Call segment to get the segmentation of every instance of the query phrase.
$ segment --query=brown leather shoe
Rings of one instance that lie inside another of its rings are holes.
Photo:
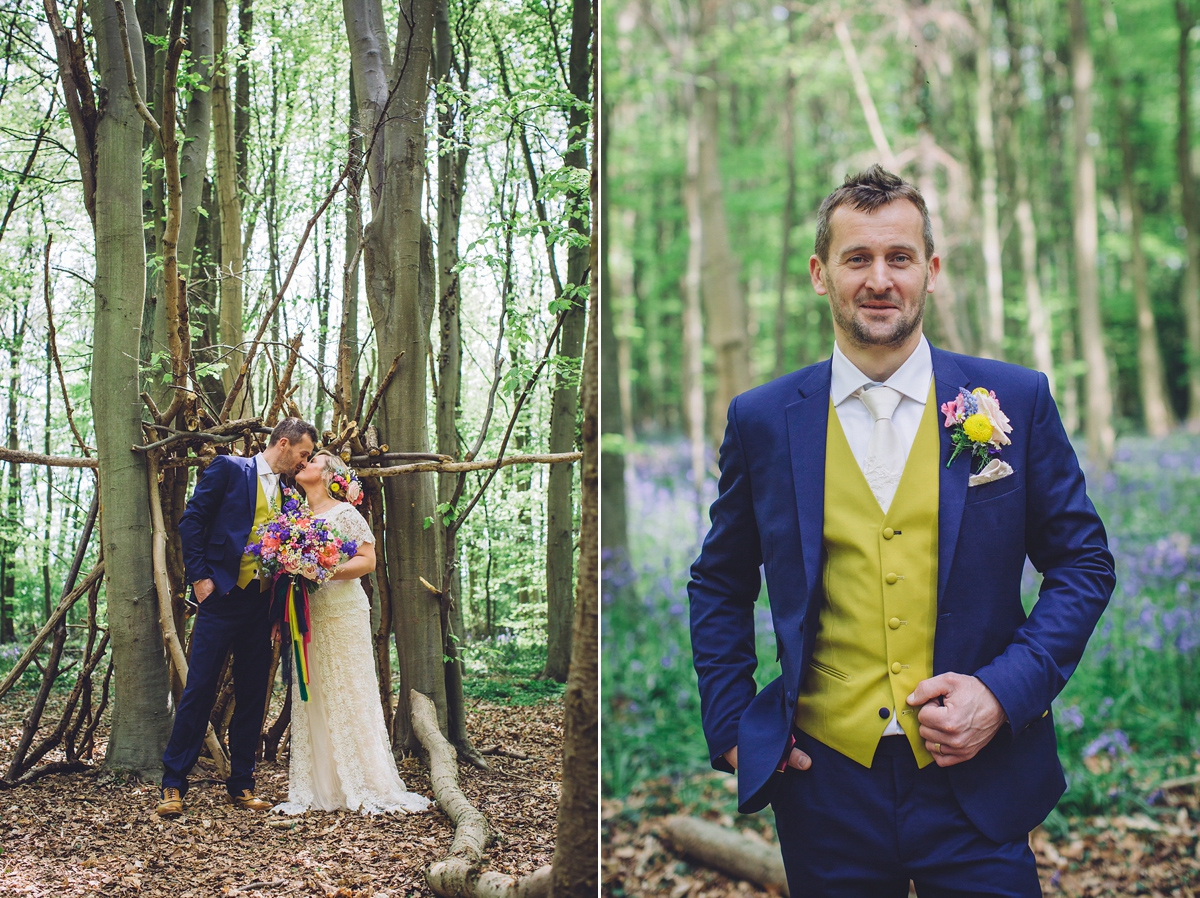
[[[156,808],[156,812],[159,816],[166,817],[178,817],[184,813],[184,809],[183,800],[179,789],[173,788],[164,788],[162,791],[161,799]]]
[[[235,807],[247,810],[264,811],[272,807],[270,802],[255,797],[253,793],[248,789],[244,789],[239,795],[231,795],[231,801]]]

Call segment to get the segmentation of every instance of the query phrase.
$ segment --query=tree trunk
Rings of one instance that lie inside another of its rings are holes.
[[[1071,61],[1074,131],[1074,175],[1073,194],[1076,288],[1079,312],[1079,335],[1086,372],[1085,376],[1086,408],[1085,428],[1089,459],[1096,470],[1107,470],[1112,460],[1115,437],[1113,426],[1113,397],[1111,393],[1107,354],[1105,350],[1097,273],[1098,220],[1095,154],[1089,140],[1092,134],[1091,105],[1094,86],[1094,68],[1082,0],[1069,0],[1071,27]]]
[[[984,321],[981,330],[983,354],[996,359],[1004,359],[1004,308],[1001,245],[999,229],[999,204],[997,182],[997,150],[994,132],[992,96],[994,89],[991,40],[993,11],[991,0],[972,0],[976,34],[976,53],[975,125],[981,163],[980,196],[982,211],[982,251],[985,267],[986,296]]]
[[[226,51],[226,37],[228,25],[228,0],[214,0],[215,53],[220,64],[213,78],[212,105],[216,192],[220,211],[219,330],[217,337],[228,353],[221,377],[225,395],[230,391],[244,360],[244,354],[239,347],[243,339],[243,281],[244,259],[242,247],[242,219],[238,180],[237,154],[235,144],[235,115],[229,86],[231,61]],[[249,391],[243,390],[242,397],[230,412],[231,420],[244,416]]]
[[[1176,421],[1170,403],[1166,382],[1166,373],[1159,345],[1158,331],[1149,288],[1147,263],[1142,240],[1142,225],[1143,211],[1135,180],[1136,158],[1129,135],[1132,125],[1132,112],[1129,101],[1118,92],[1118,104],[1121,121],[1118,130],[1122,155],[1121,195],[1125,213],[1123,217],[1128,222],[1131,251],[1131,264],[1130,268],[1137,320],[1137,348],[1139,389],[1145,426],[1148,433],[1156,437],[1164,437],[1174,428]]]
[[[1176,0],[1175,6],[1179,32],[1177,60],[1178,89],[1176,154],[1179,177],[1182,218],[1184,223],[1186,256],[1180,303],[1185,313],[1187,342],[1188,402],[1187,425],[1192,432],[1200,431],[1200,214],[1195,179],[1191,161],[1191,116],[1190,83],[1195,74],[1190,63],[1190,48],[1191,32],[1196,23],[1196,17],[1186,0]]]
[[[145,251],[142,216],[142,123],[129,93],[118,25],[119,15],[112,0],[92,0],[90,7],[102,94],[107,96],[96,130],[96,251],[94,341],[91,394],[99,463],[102,544],[105,558],[105,582],[115,670],[115,700],[105,765],[151,775],[158,773],[171,722],[167,698],[169,686],[153,580],[146,458],[129,447],[142,442],[138,368],[139,339],[145,283]],[[145,78],[141,31],[136,17],[126,9],[130,46],[137,83],[144,92]]]
[[[724,429],[726,410],[733,398],[751,387],[747,309],[739,282],[737,260],[730,247],[718,158],[719,115],[717,90],[714,85],[718,72],[714,61],[694,84],[696,100],[691,113],[698,118],[698,155],[697,180],[701,234],[701,275],[706,339],[715,354],[717,385],[710,408],[709,437],[713,446],[719,445]],[[717,13],[721,6],[720,0],[702,0],[699,31],[694,40],[699,45],[717,28]]]
[[[705,405],[703,356],[704,330],[702,311],[702,225],[699,193],[700,124],[694,84],[685,84],[685,103],[692,111],[687,120],[686,145],[686,174],[683,186],[687,219],[688,241],[686,265],[682,286],[684,298],[682,318],[683,338],[683,373],[684,410],[690,453],[691,480],[698,502],[700,486],[704,481],[707,425]]]
[[[361,203],[362,139],[353,77],[351,73],[349,89],[350,99],[348,145],[352,169],[347,179],[346,189],[344,266],[341,317],[337,357],[336,396],[335,409],[349,419],[358,405],[360,386],[357,376],[359,353],[358,328],[358,305],[362,226]]]
[[[344,0],[343,4],[364,134],[380,129],[367,159],[373,215],[364,232],[364,260],[367,297],[376,328],[380,380],[398,356],[401,362],[379,408],[381,437],[395,451],[429,452],[430,448],[426,409],[430,315],[422,307],[422,209],[423,180],[425,172],[425,123],[434,20],[434,0],[406,0],[399,21],[395,57],[389,70],[381,0]],[[385,479],[388,518],[387,573],[393,605],[393,625],[401,666],[400,700],[393,737],[396,748],[417,749],[408,702],[410,689],[429,696],[437,708],[440,728],[447,730],[447,702],[439,598],[421,583],[421,578],[437,584],[442,574],[435,528],[425,529],[425,521],[436,515],[436,485],[430,473]],[[384,121],[379,123],[394,79],[398,82]]]
[[[571,660],[572,623],[574,616],[574,557],[575,551],[573,485],[574,465],[556,463],[548,472],[546,536],[547,657],[541,676],[565,683]],[[591,0],[574,0],[572,10],[571,41],[569,64],[569,89],[576,102],[568,110],[568,147],[564,155],[565,165],[582,170],[588,169],[586,141],[592,67],[590,53],[592,35]],[[565,311],[558,346],[559,358],[571,364],[581,357],[587,312],[581,295],[571,296],[572,290],[581,290],[589,267],[588,245],[568,247],[567,283],[561,300],[569,300],[572,307]],[[549,453],[574,451],[580,384],[570,371],[561,367],[556,372],[551,404]],[[588,209],[581,196],[568,199],[578,211],[569,218],[568,227],[578,235],[589,235]]]
[[[436,360],[437,388],[435,411],[437,452],[459,459],[462,453],[458,429],[460,412],[462,353],[461,330],[461,282],[457,268],[460,260],[458,241],[461,223],[462,200],[468,150],[461,138],[460,106],[447,95],[438,114],[438,137],[447,144],[438,155],[438,212],[439,346]],[[447,579],[441,584],[453,600],[453,610],[449,618],[455,639],[446,641],[446,673],[449,680],[459,685],[448,693],[448,733],[451,741],[460,744],[467,739],[465,708],[453,698],[462,691],[463,664],[458,640],[464,636],[460,567],[457,563],[457,528],[446,528],[440,514],[435,525],[445,545]],[[450,88],[454,57],[454,41],[446,0],[437,0],[436,26],[435,81]],[[443,474],[438,477],[438,505],[442,506],[453,501],[460,482],[459,474]]]
[[[919,166],[917,176],[917,184],[926,202],[934,234],[946,235],[941,212],[941,193],[936,181],[936,163],[947,155],[937,146],[930,128],[923,126],[920,130],[918,145]],[[960,300],[949,272],[944,266],[937,281],[937,296],[932,305],[938,327],[948,349],[954,352],[967,353],[969,349],[965,338],[960,329]],[[944,158],[945,163],[955,163],[952,159]]]
[[[1033,163],[1025,158],[1021,114],[1023,94],[1019,69],[1011,67],[1008,75],[1009,97],[1008,155],[1013,165],[1013,198],[1014,218],[1018,233],[1022,280],[1034,367],[1046,374],[1052,396],[1057,397],[1056,374],[1054,367],[1052,329],[1038,277],[1038,238],[1031,198],[1028,172]],[[999,14],[1007,23],[1008,50],[1011,59],[1018,59],[1021,49],[1018,24],[1008,3],[1003,1],[999,6]]]
[[[773,377],[777,378],[797,367],[796,360],[787,353],[786,335],[789,329],[788,297],[793,287],[790,276],[792,230],[794,226],[797,175],[795,157],[795,110],[797,81],[795,65],[788,65],[784,83],[782,137],[782,152],[785,165],[785,182],[782,215],[780,226],[781,243],[778,290],[775,318]],[[788,47],[795,47],[795,26],[797,11],[789,10],[787,14]]]
[[[600,426],[603,437],[601,443],[601,463],[606,476],[600,481],[601,500],[600,539],[605,564],[619,563],[628,556],[628,527],[624,476],[625,452],[623,441],[628,423],[625,417],[625,405],[621,398],[621,370],[618,340],[614,332],[613,283],[609,265],[610,244],[606,243],[604,252],[600,253],[598,263],[599,287],[599,301],[598,324],[600,329],[599,348],[606,374],[601,380]],[[600,197],[606,196],[608,166],[606,151],[607,135],[607,105],[601,97],[600,151],[594,164],[598,166],[601,185]],[[600,234],[608,234],[608,203],[600,202],[597,211]],[[621,449],[613,448],[609,441],[622,441]]]
[[[16,642],[15,627],[15,606],[18,535],[22,530],[20,512],[23,506],[19,499],[21,492],[21,480],[18,462],[8,461],[5,503],[5,536],[3,540],[3,555],[0,559],[0,643]],[[18,419],[18,398],[20,394],[20,374],[24,337],[28,320],[28,305],[14,304],[12,310],[13,327],[9,344],[9,392],[7,412],[7,447],[11,450],[19,450]]]
[[[598,893],[596,854],[598,813],[596,788],[598,767],[598,572],[599,502],[598,337],[597,332],[598,292],[594,278],[590,292],[590,311],[582,378],[583,452],[581,479],[582,516],[580,530],[581,553],[579,562],[572,656],[564,701],[562,788],[559,805],[551,887],[551,898],[590,898]],[[593,230],[590,254],[593,273],[598,267],[598,239]],[[593,168],[592,191],[596,190],[596,174]]]

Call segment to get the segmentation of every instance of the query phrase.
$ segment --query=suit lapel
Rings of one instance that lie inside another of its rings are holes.
[[[257,463],[254,457],[250,457],[245,468],[247,506],[252,519],[255,515],[257,504],[258,478],[257,475]]]
[[[810,590],[820,581],[820,562],[823,539],[826,446],[832,361],[826,360],[812,368],[809,374],[799,385],[800,400],[786,407],[789,444],[801,545],[806,581]]]
[[[970,459],[960,456],[948,468],[946,463],[953,449],[949,428],[940,426],[940,460],[938,530],[938,593],[939,607],[953,559],[963,514],[971,465]],[[940,421],[944,423],[944,417],[940,413],[941,406],[957,396],[960,387],[971,387],[952,355],[931,346],[933,368]]]

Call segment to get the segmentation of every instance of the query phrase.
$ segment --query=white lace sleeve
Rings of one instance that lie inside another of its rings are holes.
[[[375,544],[375,539],[369,525],[361,514],[351,505],[347,503],[341,503],[336,512],[332,522],[341,538],[354,540],[360,544],[366,543]]]

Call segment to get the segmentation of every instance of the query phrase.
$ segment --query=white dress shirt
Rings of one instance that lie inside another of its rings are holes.
[[[878,383],[865,375],[850,361],[835,343],[832,359],[832,371],[830,396],[853,455],[861,469],[874,423],[872,415],[856,394],[861,387]],[[920,342],[909,357],[892,376],[883,383],[899,392],[902,397],[892,417],[892,421],[904,447],[905,459],[914,441],[924,412],[933,373],[930,347],[923,335]]]
[[[264,493],[271,508],[276,509],[279,505],[279,475],[274,472],[264,458],[263,453],[255,455],[257,474]]]
[[[878,383],[865,375],[845,356],[835,342],[833,354],[830,396],[853,455],[861,469],[875,421],[867,407],[856,395],[861,387]],[[916,436],[927,402],[933,373],[930,347],[923,335],[920,342],[906,361],[883,384],[901,393],[901,399],[891,418],[902,443],[906,460]],[[883,735],[904,735],[894,708]]]

